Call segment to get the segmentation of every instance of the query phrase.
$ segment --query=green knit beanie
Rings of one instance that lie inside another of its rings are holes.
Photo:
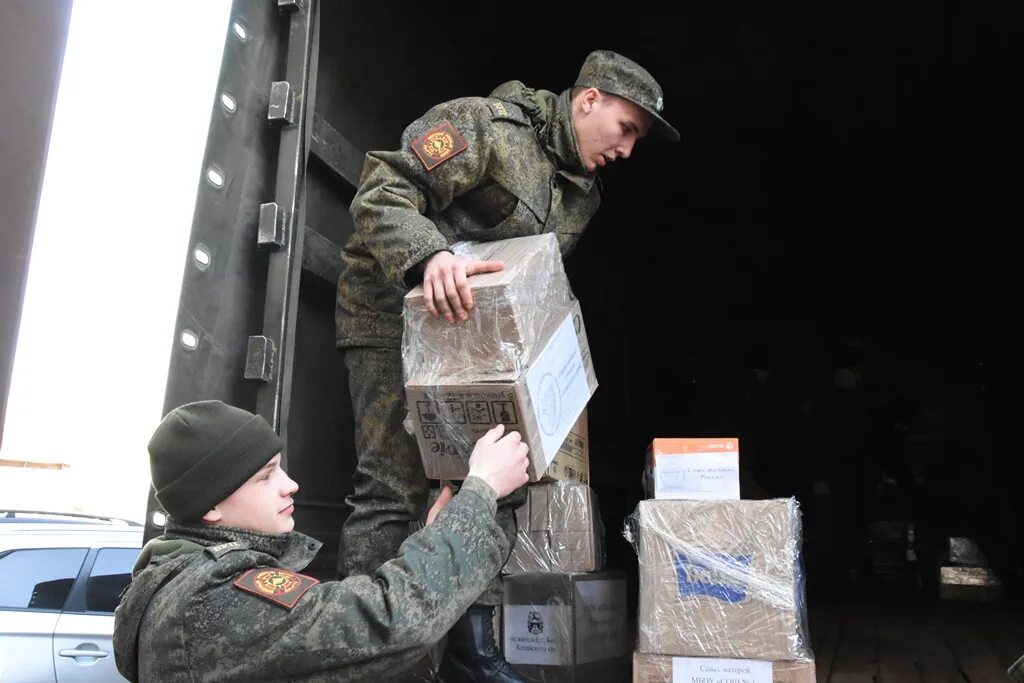
[[[157,427],[148,445],[152,481],[158,501],[171,518],[179,522],[195,522],[216,505],[228,497],[283,449],[283,442],[262,417],[216,400],[204,400],[183,405],[171,411]]]

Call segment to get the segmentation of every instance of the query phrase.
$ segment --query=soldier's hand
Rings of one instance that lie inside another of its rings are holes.
[[[436,317],[441,315],[450,323],[465,321],[468,317],[468,311],[473,308],[473,297],[466,277],[474,274],[501,271],[505,265],[499,261],[485,261],[466,259],[455,255],[447,251],[440,251],[431,257],[426,263],[423,280],[424,300],[429,312]]]
[[[453,495],[451,486],[446,484],[442,489],[437,500],[428,512],[426,523],[428,525],[433,522],[437,516],[448,504],[452,499]]]
[[[469,475],[481,478],[493,488],[499,498],[504,497],[526,483],[528,479],[527,472],[529,446],[522,442],[520,433],[514,430],[503,436],[505,426],[499,423],[477,441],[469,460]]]

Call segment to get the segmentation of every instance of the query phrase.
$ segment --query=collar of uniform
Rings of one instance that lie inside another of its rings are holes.
[[[578,146],[578,142],[572,121],[571,106],[571,90],[567,89],[557,96],[550,93],[555,102],[547,132],[545,144],[562,164],[559,174],[589,193],[597,175],[586,171]]]
[[[206,547],[234,541],[243,543],[252,550],[270,555],[281,560],[291,545],[290,536],[296,532],[280,535],[266,534],[244,529],[222,526],[214,526],[199,524],[181,524],[168,520],[165,530],[164,537],[169,540],[179,538],[196,542]]]

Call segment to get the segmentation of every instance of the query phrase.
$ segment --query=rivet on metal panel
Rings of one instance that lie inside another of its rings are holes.
[[[247,31],[245,27],[240,22],[236,21],[232,23],[232,28],[233,32],[239,40],[244,42],[247,38]]]
[[[257,380],[265,383],[270,382],[273,378],[275,359],[275,348],[273,340],[263,335],[252,335],[248,340],[244,378],[248,380]]]
[[[260,206],[258,229],[258,245],[280,247],[284,245],[285,239],[285,217],[286,211],[275,202],[268,202]]]
[[[268,115],[269,122],[276,124],[293,124],[293,104],[292,89],[290,83],[286,81],[272,82],[269,100]]]

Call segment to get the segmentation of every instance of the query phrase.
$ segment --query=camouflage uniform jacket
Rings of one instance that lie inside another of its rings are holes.
[[[296,531],[278,536],[216,526],[168,524],[165,535],[146,544],[133,573],[133,580],[115,613],[114,648],[118,669],[128,680],[167,683],[202,681],[366,681],[387,678],[416,663],[455,622],[497,574],[508,550],[504,534],[495,521],[495,493],[484,481],[471,477],[435,521],[403,542],[399,557],[382,565],[373,576],[357,576],[320,583],[299,573],[314,557],[322,544]]]
[[[400,347],[402,334],[401,312],[404,294],[423,278],[418,266],[428,257],[462,240],[488,241],[553,232],[557,235],[563,258],[571,251],[601,202],[596,174],[585,171],[571,118],[569,89],[560,94],[531,90],[516,80],[499,86],[488,98],[469,97],[438,104],[405,129],[400,150],[368,152],[365,159],[359,188],[350,208],[356,230],[343,249],[336,308],[338,346]]]

